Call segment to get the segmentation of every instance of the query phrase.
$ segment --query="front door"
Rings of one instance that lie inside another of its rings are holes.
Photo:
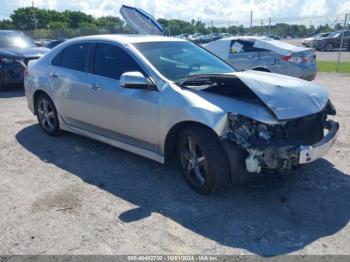
[[[90,93],[89,100],[85,102],[89,105],[87,124],[86,128],[93,132],[103,135],[110,138],[119,140],[126,143],[138,146],[151,151],[158,152],[159,136],[158,137],[159,121],[159,92],[154,90],[134,89],[129,89],[121,87],[119,83],[119,79],[122,74],[126,72],[137,71],[145,73],[129,53],[122,47],[113,44],[103,43],[97,43],[93,63],[92,71],[89,77],[90,81]]]

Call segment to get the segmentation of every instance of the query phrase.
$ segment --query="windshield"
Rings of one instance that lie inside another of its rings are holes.
[[[314,36],[317,38],[326,37],[331,33],[320,33]]]
[[[9,33],[4,33],[0,34],[0,48],[3,47],[16,47],[23,48],[30,47],[34,47],[35,45],[34,41],[28,37],[21,33],[16,32],[13,32]]]
[[[175,82],[179,82],[193,75],[230,73],[235,71],[233,68],[215,56],[194,44],[189,42],[149,42],[147,43],[138,43],[134,45],[155,68],[165,77]]]
[[[330,33],[329,37],[330,35],[330,37],[334,37],[334,38],[339,36],[341,33],[341,31],[338,31]]]

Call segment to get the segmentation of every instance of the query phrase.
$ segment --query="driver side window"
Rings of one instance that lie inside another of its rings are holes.
[[[123,73],[133,71],[138,71],[143,73],[143,71],[139,65],[136,62],[133,57],[130,56],[126,51],[119,47],[114,45],[102,43],[98,43],[96,46],[93,69],[93,74],[110,78],[118,80]]]

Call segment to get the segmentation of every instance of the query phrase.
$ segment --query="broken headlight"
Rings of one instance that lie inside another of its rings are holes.
[[[229,135],[228,133],[229,138],[236,142],[236,143],[244,148],[249,148],[253,139],[257,139],[268,140],[272,138],[271,126],[246,117],[238,114],[232,113],[228,113],[229,125]]]

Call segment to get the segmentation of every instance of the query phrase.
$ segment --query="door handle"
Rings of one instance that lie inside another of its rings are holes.
[[[103,90],[102,89],[102,87],[100,87],[96,84],[90,84],[89,87],[94,90],[97,91]]]

